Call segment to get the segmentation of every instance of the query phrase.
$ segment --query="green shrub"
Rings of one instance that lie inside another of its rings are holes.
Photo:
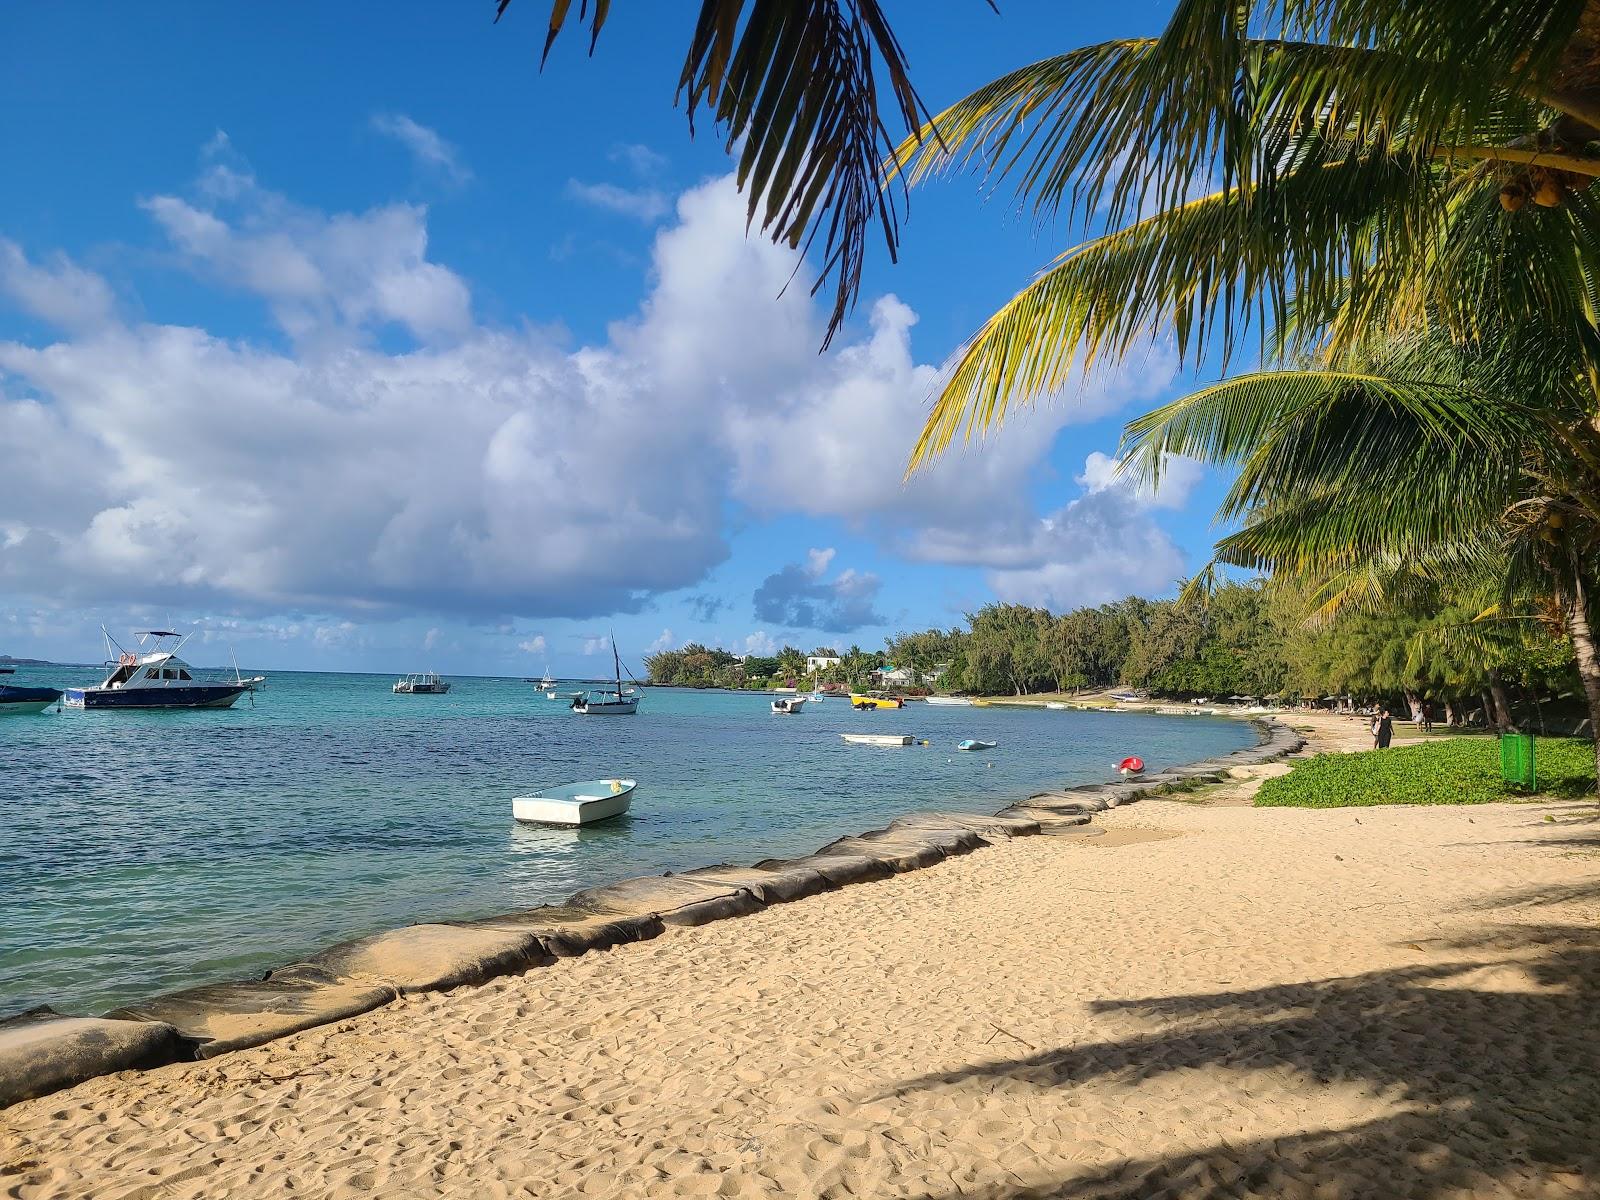
[[[1333,807],[1396,804],[1420,805],[1485,803],[1518,798],[1525,793],[1501,780],[1497,739],[1461,737],[1396,748],[1355,753],[1321,754],[1297,764],[1287,775],[1266,780],[1255,797],[1256,806]],[[1540,794],[1575,798],[1595,791],[1594,750],[1591,742],[1576,739],[1535,738],[1535,755]]]

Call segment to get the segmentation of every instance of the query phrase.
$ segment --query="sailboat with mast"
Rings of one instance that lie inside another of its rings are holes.
[[[589,690],[575,697],[571,705],[572,710],[584,715],[631,715],[637,712],[640,699],[638,687],[623,689],[620,662],[613,635],[611,639],[613,651],[615,674],[615,688],[606,690]]]

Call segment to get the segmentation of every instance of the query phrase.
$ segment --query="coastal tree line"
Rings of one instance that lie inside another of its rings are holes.
[[[834,684],[859,690],[875,685],[877,668],[904,668],[910,681],[893,689],[911,694],[933,691],[1011,697],[1125,687],[1172,699],[1245,697],[1295,702],[1388,703],[1408,717],[1428,702],[1440,722],[1539,727],[1569,715],[1581,691],[1574,656],[1554,613],[1546,623],[1478,621],[1486,603],[1484,595],[1437,590],[1399,602],[1344,613],[1327,622],[1307,621],[1308,588],[1291,579],[1229,583],[1164,601],[1136,597],[1057,614],[1041,608],[995,602],[968,615],[965,627],[898,633],[878,649],[815,647],[808,656],[840,659],[837,664],[807,673],[808,652],[788,645],[776,656],[745,656],[696,644],[646,657],[651,683],[695,687],[761,688]]]

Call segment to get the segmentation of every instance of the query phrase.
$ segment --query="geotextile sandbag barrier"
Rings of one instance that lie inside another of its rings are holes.
[[[1055,830],[1068,827],[1086,825],[1092,821],[1092,813],[1059,813],[1051,810],[1035,809],[1023,804],[1004,810],[1006,814],[1023,819],[1029,819],[1037,824],[1039,834],[1048,834]]]
[[[735,887],[683,876],[653,876],[633,878],[575,893],[568,900],[569,906],[601,915],[655,913],[668,925],[694,926],[759,910],[765,906],[753,891],[743,887]]]
[[[532,932],[443,924],[420,924],[336,945],[296,964],[270,972],[267,979],[314,978],[317,973],[336,982],[384,984],[403,994],[448,989],[522,971],[550,960],[538,937]]]
[[[973,831],[988,843],[1000,838],[1028,836],[1037,833],[1037,822],[1025,818],[1009,817],[999,814],[988,816],[960,813],[913,814],[898,820],[894,823],[933,828],[955,827]]]
[[[0,1021],[0,1109],[26,1099],[43,1096],[92,1078],[124,1070],[152,1068],[192,1057],[191,1048],[174,1027],[165,1023],[65,1016],[47,1007],[38,1007]]]
[[[600,916],[591,911],[576,909],[566,905],[545,905],[473,921],[455,922],[463,927],[526,932],[535,936],[548,954],[558,958],[578,956],[591,950],[611,949],[616,946],[653,939],[664,932],[664,924],[658,915],[649,913],[615,916]]]
[[[339,983],[318,972],[284,968],[279,978],[202,985],[126,1005],[105,1015],[110,1019],[166,1023],[196,1045],[197,1057],[207,1058],[232,1050],[255,1046],[298,1031],[359,1015],[393,1001],[399,993],[388,985]]]
[[[911,837],[894,837],[862,835],[838,839],[817,850],[816,858],[840,856],[870,858],[885,864],[895,873],[903,873],[927,867],[943,860],[947,856],[936,844]]]
[[[780,860],[770,860],[774,864],[769,867],[741,867],[725,864],[718,864],[682,873],[682,877],[718,885],[749,890],[765,904],[787,903],[835,889],[836,885],[821,872],[813,868],[788,866]]]
[[[893,867],[881,859],[864,854],[851,854],[838,853],[825,855],[820,854],[791,860],[764,860],[756,864],[758,868],[771,870],[784,869],[814,870],[821,875],[835,888],[863,882],[882,880],[896,873]]]
[[[990,844],[981,834],[965,825],[925,815],[914,815],[893,820],[884,834],[897,838],[910,837],[935,846],[947,856],[967,853]]]

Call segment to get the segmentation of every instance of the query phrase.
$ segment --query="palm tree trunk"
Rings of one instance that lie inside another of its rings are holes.
[[[1489,672],[1489,691],[1495,707],[1497,727],[1503,730],[1515,730],[1516,726],[1506,691],[1497,673]]]
[[[1589,716],[1590,730],[1595,746],[1597,780],[1600,780],[1600,653],[1597,649],[1589,621],[1587,598],[1582,579],[1575,574],[1571,587],[1562,595],[1563,613],[1575,654],[1578,671],[1584,688]]]

